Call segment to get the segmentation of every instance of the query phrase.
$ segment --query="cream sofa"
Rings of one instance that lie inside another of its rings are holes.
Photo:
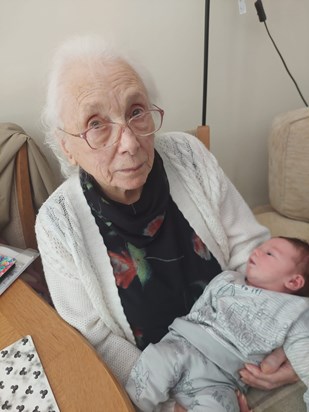
[[[290,112],[278,115],[274,120],[270,133],[269,140],[269,204],[255,208],[254,212],[258,221],[269,228],[273,236],[279,235],[297,237],[309,241],[309,108],[302,108]],[[296,384],[287,386],[274,391],[268,392],[249,390],[249,399],[251,407],[257,412],[305,412],[306,408],[302,398],[306,387],[300,381]]]

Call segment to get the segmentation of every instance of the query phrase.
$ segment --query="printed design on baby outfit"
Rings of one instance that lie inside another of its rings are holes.
[[[29,412],[60,412],[51,389],[40,360],[30,335],[25,337],[0,351],[0,410],[6,411]]]
[[[215,320],[216,333],[225,340],[229,339],[245,353],[246,353],[249,347],[251,353],[259,353],[262,351],[274,349],[273,345],[278,345],[278,339],[284,331],[284,326],[278,321],[274,315],[268,315],[273,313],[271,300],[263,290],[242,284],[233,283],[232,281],[219,283],[217,291],[212,293],[211,302],[205,301],[205,308],[203,308],[203,313],[197,314],[199,317],[198,321],[203,320],[203,316],[207,316],[208,320]],[[203,323],[206,324],[205,317]],[[234,334],[237,329],[237,335]],[[211,308],[212,316],[210,313]]]
[[[231,400],[231,391],[234,392],[234,388],[225,388],[222,384],[222,387],[220,387],[220,390],[214,390],[211,394],[211,395],[217,403],[221,405],[226,412],[238,412],[238,407],[236,410],[235,406]]]
[[[265,343],[271,344],[271,341],[267,342],[267,336],[269,336],[269,331],[274,331],[279,330],[279,326],[278,322],[274,317],[267,314],[267,298],[253,309],[250,306],[234,303],[227,308],[225,320],[227,325],[229,325],[229,329],[238,331],[237,337],[239,341],[244,347],[249,346],[258,349],[264,348]]]
[[[186,393],[188,397],[194,398],[196,389],[194,386],[194,378],[192,378],[190,373],[191,367],[183,368],[184,364],[183,360],[187,353],[191,353],[192,346],[188,340],[182,338],[177,341],[178,345],[175,345],[175,340],[167,338],[163,341],[169,346],[168,351],[174,354],[173,369],[173,374],[170,379],[168,383],[168,388],[173,388],[172,393],[176,395],[178,393]],[[207,359],[203,356],[201,352],[195,351],[196,356],[199,358],[198,362],[206,367],[207,363]],[[190,410],[194,405],[198,405],[197,401],[193,401],[190,405]]]
[[[135,396],[137,402],[138,402],[144,390],[146,389],[149,377],[149,370],[145,369],[144,368],[141,361],[138,361],[132,369],[131,374],[131,378],[133,379],[135,386],[135,391],[136,389]]]
[[[178,378],[178,382],[174,389],[174,392],[187,393],[188,395],[192,394],[194,388],[192,379],[190,377],[190,370],[188,369],[184,369],[186,370],[182,370],[181,377],[181,379]],[[175,378],[179,376],[179,366],[176,361],[173,368],[175,373]]]

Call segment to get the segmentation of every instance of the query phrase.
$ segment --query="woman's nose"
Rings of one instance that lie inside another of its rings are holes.
[[[135,135],[127,125],[122,125],[122,127],[120,133],[119,145],[119,150],[123,151],[127,151],[131,154],[134,154],[140,146],[140,143],[137,136]]]

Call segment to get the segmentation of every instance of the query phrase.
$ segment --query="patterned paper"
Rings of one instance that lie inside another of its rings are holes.
[[[0,253],[0,279],[1,281],[1,277],[15,264],[16,260],[15,258],[10,258],[12,257],[1,255]]]
[[[60,412],[54,397],[31,337],[28,335],[16,342],[0,351],[0,411],[33,412]]]

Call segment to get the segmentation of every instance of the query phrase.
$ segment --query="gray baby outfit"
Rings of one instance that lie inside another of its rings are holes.
[[[170,327],[169,333],[157,344],[151,344],[146,348],[133,368],[127,383],[126,388],[133,402],[144,412],[160,410],[160,404],[172,396],[189,411],[233,412],[239,410],[235,389],[247,390],[239,378],[238,372],[246,362],[258,365],[264,358],[276,348],[282,346],[295,371],[308,388],[309,382],[309,298],[265,290],[246,285],[244,276],[236,272],[225,271],[210,282],[187,316],[175,320]],[[309,390],[303,395],[309,412]]]

